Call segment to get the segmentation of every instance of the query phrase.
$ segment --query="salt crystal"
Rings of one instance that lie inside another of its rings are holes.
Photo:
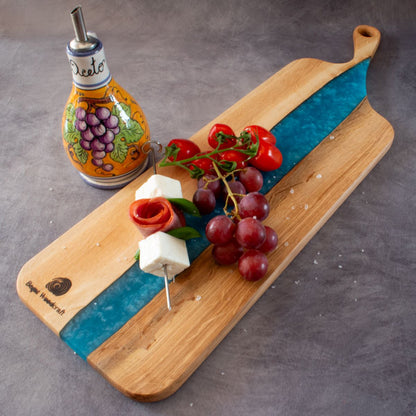
[[[344,267],[342,265],[338,265],[338,268],[341,269]]]
[[[342,254],[338,254],[338,257],[342,257]]]
[[[355,298],[354,301],[357,302],[357,298]]]
[[[274,289],[275,287],[275,285],[272,285],[271,288]]]
[[[193,407],[193,403],[192,402],[188,405],[191,407]]]
[[[322,177],[322,176],[320,173],[316,175],[317,180],[318,179],[321,179]]]
[[[318,277],[315,277],[315,280],[318,280]]]
[[[53,188],[51,187],[50,186],[49,191],[53,191]]]
[[[96,244],[97,247],[101,245],[100,244],[98,241]]]
[[[364,253],[366,251],[363,249],[361,249],[361,252]]]
[[[291,194],[295,194],[293,193],[295,192],[293,188],[291,188],[290,191]]]
[[[317,255],[320,255],[320,251],[319,252],[318,250]]]
[[[200,301],[201,300],[201,296],[199,295],[198,294],[195,298],[196,301]]]
[[[286,217],[286,220],[289,220],[290,218],[291,217]]]
[[[329,136],[330,140],[336,139],[335,138],[335,136],[331,135],[330,134],[330,138]]]
[[[313,262],[313,263],[317,265],[318,263],[318,262],[315,258]]]
[[[307,210],[309,206],[307,205],[309,204],[305,204],[304,207],[305,210]]]
[[[65,250],[67,247],[65,246],[61,247]]]
[[[284,244],[284,245],[286,248],[289,244],[290,243],[286,241]]]
[[[297,279],[294,283],[297,285],[301,284],[300,283],[299,279],[298,281]]]
[[[53,220],[50,220],[49,223],[52,224],[53,224]]]
[[[221,372],[221,375],[224,376],[225,374],[225,372]]]
[[[356,284],[357,284],[357,281],[355,279],[353,283]]]
[[[94,302],[95,307],[97,304],[97,302]]]
[[[292,206],[291,209],[294,210],[295,208],[295,206]]]

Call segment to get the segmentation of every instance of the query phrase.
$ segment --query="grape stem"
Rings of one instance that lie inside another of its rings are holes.
[[[229,214],[227,210],[228,201],[229,197],[232,201],[234,205],[234,209],[232,217],[241,220],[241,218],[238,211],[238,206],[237,201],[234,194],[231,189],[225,177],[229,175],[224,176],[218,168],[217,164],[215,162],[214,164],[214,168],[218,177],[218,178],[222,180],[227,191],[227,196],[225,205],[223,209],[226,216],[227,215]]]

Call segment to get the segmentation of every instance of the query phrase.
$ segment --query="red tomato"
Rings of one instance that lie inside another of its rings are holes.
[[[237,169],[241,169],[247,166],[247,160],[248,156],[236,150],[229,150],[219,154],[219,160],[222,161],[228,161],[235,162],[237,163],[236,168]]]
[[[217,135],[222,132],[226,135],[235,136],[234,131],[228,125],[222,124],[214,124],[211,128],[208,137],[208,143],[212,148],[216,149],[218,145]],[[236,142],[236,138],[225,138],[225,141],[219,145],[219,149],[223,149],[232,147]]]
[[[249,163],[253,166],[262,171],[271,171],[277,169],[281,166],[282,162],[282,155],[279,149],[274,145],[264,142],[260,141],[259,147],[257,155],[249,160]]]
[[[251,138],[254,144],[257,141],[256,136],[258,137],[261,142],[266,142],[272,145],[276,145],[276,138],[271,132],[260,126],[254,125],[252,125],[247,127],[243,130],[251,134]]]
[[[174,144],[180,149],[177,155],[176,160],[179,160],[178,161],[190,158],[197,154],[201,152],[199,147],[193,141],[186,139],[181,139],[177,138],[179,139],[173,139],[169,142],[168,147],[169,147]],[[169,157],[169,160],[173,161],[173,157]]]
[[[215,169],[214,169],[212,160],[208,158],[202,158],[192,161],[189,167],[192,171],[195,168],[191,165],[194,165],[201,169],[206,172],[204,173],[206,174],[211,173],[215,173]],[[209,153],[211,152],[207,151],[205,152],[201,152],[199,153],[201,156]],[[212,157],[213,159],[217,159],[217,155],[213,155]],[[194,156],[198,156],[198,154],[197,155]]]

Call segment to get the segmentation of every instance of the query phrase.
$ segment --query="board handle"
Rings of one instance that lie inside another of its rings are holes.
[[[380,42],[381,35],[378,29],[374,27],[366,25],[360,25],[355,28],[353,33],[354,51],[354,56],[353,60],[359,62],[365,59],[373,57],[377,49]]]

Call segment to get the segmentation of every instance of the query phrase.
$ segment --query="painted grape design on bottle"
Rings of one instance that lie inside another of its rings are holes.
[[[84,97],[79,99],[76,108],[73,103],[68,103],[65,113],[64,139],[68,144],[68,151],[73,161],[85,165],[89,159],[96,168],[96,172],[102,174],[106,172],[111,173],[114,168],[114,164],[104,160],[108,154],[112,162],[122,163],[126,160],[129,150],[140,140],[144,133],[143,129],[137,121],[131,118],[131,109],[127,104],[118,102],[114,104],[111,111],[108,107],[97,104],[98,99],[90,99]],[[87,102],[89,106],[85,109],[81,102]],[[132,153],[138,150],[134,149]]]

